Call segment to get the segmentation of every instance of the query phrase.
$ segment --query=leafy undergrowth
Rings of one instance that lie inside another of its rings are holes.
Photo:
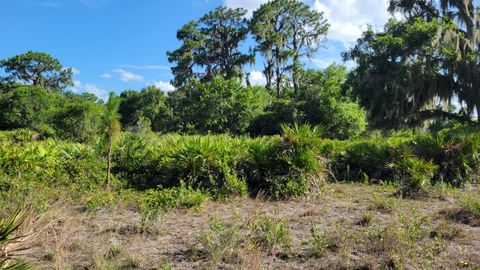
[[[94,211],[85,211],[68,202],[63,208],[56,207],[54,218],[36,237],[26,255],[26,259],[41,269],[262,269],[473,269],[480,266],[480,228],[444,214],[451,209],[465,209],[476,214],[478,190],[462,190],[445,187],[430,190],[427,196],[415,200],[394,196],[397,187],[386,185],[342,184],[328,184],[323,186],[317,196],[288,201],[271,201],[259,199],[239,198],[221,202],[202,199],[196,192],[186,188],[136,200],[143,203],[144,207],[132,207],[131,199],[139,194],[120,195],[110,206],[97,206]],[[160,205],[162,210],[154,215],[145,216],[145,209],[153,205]],[[164,200],[156,200],[152,198],[169,198]]]

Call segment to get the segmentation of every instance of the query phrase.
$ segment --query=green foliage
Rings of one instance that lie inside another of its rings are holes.
[[[306,4],[301,1],[295,0],[274,0],[261,5],[258,9],[254,11],[250,25],[251,31],[255,38],[257,44],[255,49],[265,57],[265,68],[263,72],[266,77],[267,89],[270,90],[275,86],[278,99],[282,96],[287,85],[291,80],[295,93],[298,89],[299,79],[301,68],[300,58],[305,57],[310,57],[318,50],[320,42],[324,39],[328,30],[329,26],[323,16],[323,14],[312,9]],[[287,78],[289,72],[292,74],[292,78]]]
[[[249,132],[252,136],[269,135],[274,135],[281,134],[282,130],[281,125],[284,124],[293,124],[297,122],[301,119],[301,114],[298,110],[296,103],[289,99],[276,99],[270,104],[265,107],[263,113],[262,113],[252,121],[249,127]]]
[[[146,191],[142,196],[141,210],[143,214],[149,217],[154,217],[159,213],[178,208],[185,209],[194,209],[200,207],[206,199],[207,195],[199,191],[182,185],[181,187]]]
[[[121,101],[119,109],[119,113],[121,116],[121,123],[125,130],[139,131],[151,129],[152,131],[161,132],[169,131],[172,127],[173,117],[171,109],[166,103],[167,99],[162,90],[154,87],[147,87],[139,92],[132,90],[123,91],[120,95]]]
[[[239,47],[241,43],[245,41],[249,32],[247,22],[245,18],[247,11],[241,8],[232,9],[221,5],[198,20],[189,22],[177,31],[177,38],[183,42],[180,48],[172,52],[167,53],[169,62],[177,64],[172,69],[174,78],[171,83],[177,87],[181,87],[186,85],[192,81],[198,79],[204,82],[210,82],[216,75],[226,79],[239,78],[243,77],[243,65],[253,62],[254,57],[251,53],[247,54],[243,53]]]
[[[51,117],[52,126],[54,127],[57,137],[64,139],[82,143],[93,143],[100,134],[102,122],[101,116],[103,113],[103,109],[101,105],[90,100],[82,99],[78,100],[74,100],[70,99],[65,99],[61,107],[57,108]]]
[[[434,175],[438,167],[431,162],[432,161],[428,162],[413,156],[406,154],[396,163],[388,164],[393,170],[395,179],[400,181],[400,187],[399,194],[404,197],[408,196],[412,197],[424,190],[424,188],[430,185],[430,182]]]
[[[297,107],[303,117],[301,121],[314,125],[319,125],[323,126],[325,130],[324,135],[331,138],[346,139],[359,135],[366,130],[366,117],[365,113],[358,104],[354,102],[348,97],[350,89],[346,89],[344,84],[348,75],[344,66],[340,66],[333,64],[323,71],[317,71],[311,70],[305,71],[300,80],[300,87],[298,92],[295,96]]]
[[[317,228],[316,227],[312,227],[310,233],[311,231],[311,237],[307,243],[308,244],[309,250],[312,256],[316,257],[320,257],[325,255],[328,251],[334,251],[338,248],[327,233],[321,231]]]
[[[257,87],[243,87],[237,79],[226,80],[221,77],[214,77],[210,82],[204,83],[196,81],[179,90],[181,93],[176,96],[177,100],[174,109],[174,113],[179,116],[183,123],[184,129],[189,125],[193,126],[199,133],[209,133],[207,132],[217,133],[244,134],[253,119],[260,114],[266,102],[268,95],[263,88]]]
[[[11,73],[8,76],[0,78],[0,81],[10,84],[18,83],[19,82],[27,86],[30,86],[44,88],[51,92],[57,92],[66,87],[73,85],[72,78],[73,73],[71,68],[64,69],[58,60],[45,53],[29,51],[29,52],[6,59],[0,60],[0,68],[4,69],[6,73]]]
[[[23,128],[38,129],[43,125],[47,123],[49,112],[53,106],[53,102],[56,98],[56,96],[48,93],[45,89],[34,87],[19,87],[0,95],[0,129],[5,130]]]
[[[236,164],[239,154],[234,144],[230,145],[220,138],[194,136],[189,139],[174,144],[170,150],[164,160],[164,169],[169,177],[166,181],[177,181],[182,178],[186,184],[209,192],[215,197],[225,197],[233,195],[242,195],[246,193],[247,189],[245,181],[237,177],[236,170]]]
[[[201,237],[201,251],[206,259],[215,265],[220,262],[231,263],[235,262],[239,260],[239,250],[241,242],[241,237],[240,228],[233,224],[225,224],[215,218],[211,223],[208,231],[203,233]]]
[[[252,234],[252,243],[256,246],[263,248],[271,254],[275,254],[276,252],[281,251],[290,247],[291,243],[291,235],[288,226],[287,222],[285,220],[272,217],[265,215],[261,215],[263,216],[259,216],[248,225]]]
[[[350,93],[350,89],[344,85],[347,75],[345,67],[334,64],[323,71],[309,70],[303,72],[299,80],[299,90],[291,97],[275,100],[265,107],[264,112],[252,122],[249,129],[250,133],[255,136],[281,134],[281,124],[307,123],[311,125],[321,125],[324,129],[324,136],[329,138],[346,139],[357,136],[366,131],[367,126],[365,113],[363,109],[349,97]]]
[[[9,218],[0,220],[0,269],[18,270],[22,270],[31,269],[31,267],[28,263],[18,260],[14,259],[14,257],[19,250],[7,250],[7,247],[12,244],[12,245],[18,243],[17,239],[14,235],[21,225],[25,216],[23,212],[15,211]]]

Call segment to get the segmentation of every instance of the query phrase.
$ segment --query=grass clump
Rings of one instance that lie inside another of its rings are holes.
[[[338,245],[334,243],[334,240],[325,232],[320,230],[314,226],[313,225],[310,231],[311,236],[309,240],[307,242],[310,255],[314,257],[321,257],[325,255],[328,251],[334,252],[338,249]]]
[[[276,252],[282,251],[289,248],[292,241],[290,231],[287,224],[285,220],[272,217],[265,215],[261,215],[256,217],[248,226],[250,230],[251,238],[253,245],[257,246],[267,251],[271,254],[276,254]]]
[[[459,206],[457,207],[447,209],[441,212],[449,218],[457,222],[473,226],[480,226],[480,200],[477,196],[473,196],[469,195],[470,196],[463,196],[459,201]]]
[[[235,264],[239,263],[242,243],[242,237],[239,225],[232,224],[228,225],[223,223],[218,219],[214,219],[211,223],[208,231],[203,233],[200,238],[201,244],[200,250],[202,257],[214,266],[221,262],[229,264]]]

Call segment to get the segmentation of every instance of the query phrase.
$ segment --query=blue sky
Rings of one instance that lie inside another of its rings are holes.
[[[166,51],[175,49],[180,45],[175,36],[177,29],[190,20],[198,18],[221,4],[231,7],[243,7],[252,11],[267,0],[68,0],[0,0],[3,26],[0,41],[0,60],[30,50],[45,52],[59,59],[64,66],[74,68],[75,91],[93,93],[104,98],[109,91],[119,92],[125,89],[140,89],[148,85],[154,84],[165,90],[172,89],[168,83],[172,77],[166,55]],[[322,68],[335,61],[341,62],[340,53],[350,47],[369,23],[376,27],[382,27],[388,16],[386,12],[387,0],[304,0],[314,9],[324,12],[332,26],[328,36],[327,49],[321,50],[312,60],[305,62],[309,66]],[[261,62],[247,69],[252,71],[253,81],[261,83]]]

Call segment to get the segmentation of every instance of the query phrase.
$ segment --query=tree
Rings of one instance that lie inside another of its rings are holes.
[[[163,91],[155,87],[151,86],[144,89],[140,92],[133,90],[129,90],[123,91],[120,95],[121,101],[119,109],[119,112],[121,116],[121,123],[124,128],[131,129],[138,128],[138,124],[149,125],[153,131],[160,132],[166,132],[171,130],[172,128],[173,117],[171,109],[166,103],[167,99]]]
[[[302,75],[299,84],[300,91],[295,96],[296,106],[302,117],[301,122],[322,126],[325,137],[340,139],[346,139],[362,134],[366,129],[366,114],[359,104],[350,98],[350,89],[344,86],[348,75],[344,66],[333,64],[323,71],[311,70],[305,71]]]
[[[48,122],[48,116],[50,111],[54,105],[54,101],[58,96],[48,93],[45,89],[34,87],[27,87],[23,86],[0,95],[0,129],[4,130],[8,130],[22,128],[39,129]]]
[[[73,95],[68,95],[62,99],[62,103],[53,113],[51,121],[58,137],[82,143],[93,143],[99,134],[100,136],[102,120],[101,117],[103,108],[102,108],[101,104],[94,102],[97,101],[90,96],[82,95],[75,96]]]
[[[45,53],[35,52],[29,51],[29,52],[6,59],[0,61],[0,68],[4,69],[6,73],[10,73],[10,75],[0,78],[0,81],[8,84],[19,83],[24,85],[38,87],[47,89],[50,92],[57,92],[65,87],[73,85],[72,78],[72,68],[65,69],[58,60]]]
[[[393,0],[390,5],[390,11],[403,13],[405,18],[399,21],[393,19],[388,22],[383,32],[377,33],[371,30],[365,32],[354,48],[344,55],[345,59],[356,61],[358,65],[352,74],[350,80],[355,94],[366,109],[373,124],[380,127],[397,127],[409,124],[417,124],[428,118],[448,117],[471,123],[471,118],[480,108],[480,85],[479,22],[480,17],[476,15],[476,8],[473,0],[457,1],[438,1],[421,1]],[[461,114],[448,111],[449,105],[454,98],[458,98]]]
[[[324,40],[329,27],[326,20],[323,18],[323,14],[310,9],[309,5],[297,0],[273,0],[263,5],[253,13],[253,17],[250,24],[250,28],[258,44],[256,50],[264,55],[265,59],[265,67],[264,71],[267,81],[267,89],[271,89],[274,83],[276,87],[277,96],[280,96],[282,88],[287,84],[287,74],[291,73],[293,86],[295,93],[298,89],[299,83],[299,76],[301,72],[301,59],[305,57],[311,57],[319,48],[320,41]]]
[[[260,114],[269,97],[267,92],[261,87],[243,87],[238,79],[233,79],[227,80],[219,76],[212,78],[212,81],[203,83],[198,81],[193,82],[184,89],[179,89],[177,94],[173,95],[175,97],[174,108],[174,114],[179,116],[183,124],[183,130],[187,132],[190,127],[201,133],[209,133],[207,132],[220,133],[244,134],[253,119]]]
[[[109,96],[109,101],[105,104],[104,123],[104,141],[106,145],[107,149],[107,172],[106,187],[109,191],[111,187],[111,175],[112,159],[113,147],[119,136],[121,131],[120,119],[120,115],[118,113],[120,102],[120,100],[112,91]]]
[[[177,63],[172,69],[174,76],[172,84],[177,87],[186,86],[191,79],[199,79],[204,82],[213,79],[214,76],[221,76],[227,79],[236,78],[241,78],[243,75],[243,65],[253,61],[253,54],[245,54],[241,52],[239,46],[247,38],[248,32],[248,22],[245,18],[247,11],[240,8],[232,9],[221,6],[203,16],[197,21],[191,21],[178,30],[177,37],[182,43],[180,48],[172,52],[167,53],[170,63]]]

